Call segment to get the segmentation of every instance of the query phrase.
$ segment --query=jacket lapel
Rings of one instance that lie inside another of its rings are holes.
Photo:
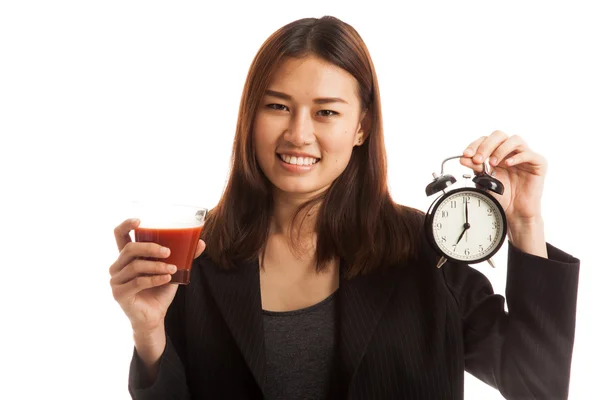
[[[393,266],[387,274],[376,272],[365,276],[361,276],[348,280],[340,279],[339,299],[340,331],[339,354],[340,358],[339,373],[340,384],[347,390],[350,386],[375,328],[383,313],[397,283],[397,276],[398,266]],[[345,266],[342,262],[340,270]]]
[[[257,383],[263,393],[265,392],[266,376],[266,359],[260,290],[259,270],[257,261],[240,264],[234,271],[226,271],[219,268],[207,258],[207,265],[200,268],[203,272],[213,297],[243,356]]]
[[[205,277],[212,295],[244,358],[263,394],[266,384],[266,359],[258,261],[254,261],[242,264],[232,271],[225,271],[219,268],[207,258],[206,263],[200,269]],[[383,313],[397,283],[399,266],[393,266],[387,274],[377,272],[347,280],[340,278],[340,283],[338,303],[339,307],[339,367],[333,391],[338,393],[345,392],[350,386],[375,328]],[[345,262],[341,261],[340,274],[343,270]]]

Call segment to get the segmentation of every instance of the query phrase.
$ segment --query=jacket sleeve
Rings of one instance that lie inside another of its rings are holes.
[[[180,286],[169,308],[165,317],[166,345],[164,352],[160,359],[157,378],[151,385],[147,385],[147,377],[145,368],[141,361],[135,348],[130,366],[129,377],[129,392],[134,400],[179,400],[190,399],[190,395],[188,390],[185,364],[185,351],[186,347],[184,331],[183,318],[185,303],[185,287]]]
[[[447,284],[456,301],[462,315],[465,362],[465,369],[474,376],[494,387],[507,399],[567,399],[569,388],[571,361],[574,342],[579,265],[579,260],[547,243],[548,259],[522,252],[509,242],[506,290],[507,313],[504,308],[505,297],[494,293],[489,280],[481,273],[473,268],[452,264],[442,267]]]

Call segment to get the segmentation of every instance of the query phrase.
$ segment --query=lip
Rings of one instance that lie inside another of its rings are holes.
[[[306,173],[311,171],[316,168],[316,167],[319,163],[319,162],[309,165],[295,165],[289,164],[284,162],[281,158],[277,157],[280,166],[285,170],[289,172],[296,173]],[[291,153],[282,153],[288,155],[294,155]],[[303,155],[307,157],[311,157],[313,156],[307,155]],[[299,154],[303,154],[301,153],[296,153]]]
[[[320,160],[320,157],[319,157],[306,153],[291,151],[289,152],[276,152],[276,154],[281,155],[286,155],[298,157],[307,157],[314,158]]]

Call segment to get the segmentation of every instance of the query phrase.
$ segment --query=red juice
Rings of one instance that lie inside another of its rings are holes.
[[[178,270],[172,276],[171,283],[184,284],[189,284],[190,280],[192,263],[203,226],[193,226],[195,227],[175,228],[152,228],[140,227],[135,230],[135,242],[153,242],[169,248],[171,252],[169,257],[165,259],[152,259],[154,260],[176,265]]]

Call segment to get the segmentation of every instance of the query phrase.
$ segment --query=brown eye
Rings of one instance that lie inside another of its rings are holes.
[[[272,109],[280,111],[284,111],[288,110],[287,106],[280,104],[272,103],[274,104],[268,104],[267,107]]]
[[[331,117],[337,115],[339,115],[340,114],[336,112],[331,110],[321,110],[316,113],[320,116],[327,117]]]

